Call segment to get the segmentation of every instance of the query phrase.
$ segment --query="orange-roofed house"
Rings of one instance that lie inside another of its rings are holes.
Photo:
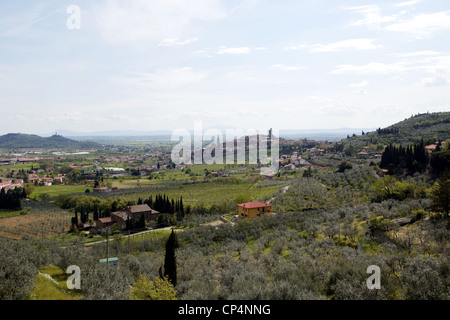
[[[265,215],[270,215],[271,213],[271,207],[272,205],[264,203],[266,202],[253,201],[254,202],[249,202],[245,203],[237,204],[238,208],[238,216],[242,218],[246,218],[251,219],[251,218]]]

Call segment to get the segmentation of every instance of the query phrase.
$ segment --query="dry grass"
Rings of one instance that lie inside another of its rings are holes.
[[[217,221],[213,221],[208,223],[203,224],[203,226],[217,226],[223,224],[224,222],[220,220],[215,220]]]

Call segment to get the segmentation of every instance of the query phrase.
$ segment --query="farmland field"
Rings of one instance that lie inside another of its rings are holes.
[[[208,181],[197,183],[182,184],[180,183],[162,183],[155,185],[138,188],[123,189],[113,193],[97,194],[94,196],[105,197],[118,197],[126,199],[135,200],[140,197],[144,199],[150,196],[154,197],[159,194],[164,194],[170,198],[177,199],[182,197],[185,204],[192,205],[197,205],[202,204],[206,206],[210,206],[214,204],[220,204],[224,201],[234,200],[239,197],[248,198],[255,200],[262,199],[270,199],[279,189],[280,185],[265,185],[258,182],[242,180],[237,183],[228,183],[224,181]]]
[[[89,186],[71,185],[53,185],[51,186],[47,186],[35,187],[34,191],[33,192],[30,196],[30,198],[34,199],[38,199],[39,195],[44,194],[48,194],[48,195],[53,197],[58,195],[65,194],[80,193],[85,191],[88,187]]]
[[[25,236],[29,236],[37,238],[52,236],[62,233],[67,232],[70,226],[70,221],[72,214],[57,207],[50,204],[39,203],[38,207],[34,202],[31,204],[25,204],[24,207],[23,214],[0,219],[0,235],[16,239],[20,239]]]

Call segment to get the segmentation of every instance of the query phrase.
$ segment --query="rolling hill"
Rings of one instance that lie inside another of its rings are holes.
[[[48,149],[88,149],[97,148],[101,146],[100,144],[94,142],[84,141],[78,141],[69,139],[64,137],[60,135],[54,135],[50,137],[43,137],[36,135],[30,134],[12,133],[0,136],[0,148],[17,149],[28,148],[39,149],[43,148]]]
[[[370,144],[386,145],[392,143],[406,145],[418,143],[423,139],[427,143],[431,144],[439,140],[446,141],[450,139],[450,112],[437,112],[435,113],[431,113],[417,114],[385,128],[380,128],[374,131],[363,134],[356,135],[343,140],[344,144],[350,143],[356,147],[364,146]]]

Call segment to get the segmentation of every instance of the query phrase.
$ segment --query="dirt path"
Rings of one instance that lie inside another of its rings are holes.
[[[224,224],[224,222],[220,220],[216,220],[216,221],[209,222],[204,224],[201,225],[203,226],[217,226],[223,224]]]
[[[286,193],[289,188],[289,186],[285,186],[283,189],[283,193]],[[275,197],[272,197],[268,202],[267,200],[267,204],[270,204]]]

